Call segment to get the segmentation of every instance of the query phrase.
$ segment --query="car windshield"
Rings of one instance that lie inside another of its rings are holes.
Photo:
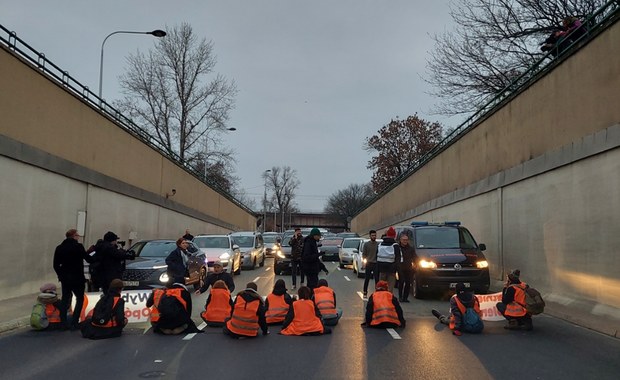
[[[357,248],[359,247],[359,243],[361,239],[345,239],[343,243],[342,248]]]
[[[209,237],[208,235],[203,237],[195,237],[193,241],[199,248],[220,248],[225,249],[230,248],[229,241],[228,237],[216,236]]]
[[[254,236],[235,236],[233,237],[235,244],[236,244],[240,247],[253,247],[254,245]]]
[[[152,241],[145,244],[140,252],[139,257],[167,257],[173,250],[177,248],[176,242],[172,241]]]
[[[276,242],[276,239],[279,237],[276,235],[264,235],[263,237],[264,243],[268,244],[272,244]]]
[[[437,227],[435,228],[417,228],[415,231],[415,240],[417,248],[434,249],[472,249],[476,248],[476,244],[472,236],[467,230],[460,228],[449,228]]]
[[[320,243],[324,246],[336,246],[342,244],[343,239],[341,238],[330,238],[332,237],[328,238],[322,239]]]

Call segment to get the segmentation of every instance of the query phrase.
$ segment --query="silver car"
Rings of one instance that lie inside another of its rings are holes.
[[[357,277],[365,277],[365,267],[366,261],[362,257],[363,247],[366,242],[370,241],[370,239],[361,239],[359,243],[358,249],[353,249],[354,254],[353,265],[353,273],[357,273]],[[382,239],[375,239],[380,244],[382,241]]]
[[[253,232],[236,232],[229,235],[232,237],[234,244],[239,246],[241,254],[241,261],[243,268],[254,269],[257,264],[262,267],[265,262],[265,257],[264,242],[261,234]]]
[[[339,264],[340,268],[344,268],[346,264],[347,265],[352,265],[354,260],[354,251],[359,251],[360,241],[364,239],[360,238],[345,238],[342,243],[339,249]]]
[[[220,261],[225,271],[233,274],[240,274],[241,268],[241,259],[240,248],[234,242],[229,235],[217,235],[199,235],[193,238],[193,242],[201,251],[205,256],[205,260],[208,266],[203,271],[201,274],[201,279],[209,272],[213,271],[213,265],[216,261]]]

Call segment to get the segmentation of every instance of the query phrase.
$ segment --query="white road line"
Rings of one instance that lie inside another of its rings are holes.
[[[253,281],[255,284],[260,278],[260,277],[256,277]]]
[[[341,268],[339,267],[336,268],[338,269],[336,270],[341,271]]]
[[[267,271],[268,271],[272,268],[268,267],[264,270]]]
[[[401,340],[402,339],[398,333],[395,330],[391,328],[387,328],[386,331],[391,335],[393,339],[397,340]]]
[[[184,340],[190,340],[197,334],[195,333],[189,333],[191,334],[187,334],[183,339]]]
[[[359,291],[357,293],[363,301],[364,299],[365,301],[363,294],[363,292]]]
[[[200,330],[202,330],[208,325],[204,322],[203,322],[197,327]]]
[[[144,334],[145,334],[149,331],[152,326],[148,326],[147,329],[146,327],[143,333]]]
[[[351,279],[347,276],[345,274],[344,278],[348,281],[351,281]]]
[[[155,362],[153,363],[162,363],[163,361],[159,359],[157,359],[153,361]]]

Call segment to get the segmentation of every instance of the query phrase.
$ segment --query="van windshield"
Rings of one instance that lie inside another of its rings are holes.
[[[416,248],[429,249],[475,249],[477,246],[473,238],[469,232],[462,228],[429,227],[429,228],[415,228],[415,240]]]

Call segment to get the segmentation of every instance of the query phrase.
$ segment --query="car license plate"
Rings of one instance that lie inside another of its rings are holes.
[[[450,283],[450,287],[451,289],[455,288],[457,283]],[[471,283],[468,282],[464,283],[464,286],[467,288],[471,287],[470,286],[470,284]]]
[[[123,286],[128,287],[135,287],[139,286],[139,281],[123,281]]]

